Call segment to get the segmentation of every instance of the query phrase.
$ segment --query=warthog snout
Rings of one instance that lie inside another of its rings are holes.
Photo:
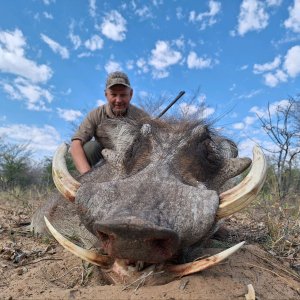
[[[151,263],[158,263],[170,258],[178,251],[179,241],[178,235],[172,230],[156,226],[148,222],[143,221],[136,218],[125,218],[121,220],[116,220],[95,224],[94,228],[102,245],[103,250],[109,255],[117,258],[138,260]]]

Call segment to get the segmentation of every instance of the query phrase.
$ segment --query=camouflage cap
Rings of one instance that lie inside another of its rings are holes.
[[[106,81],[106,89],[111,87],[114,85],[118,85],[118,84],[126,86],[130,88],[131,88],[130,83],[128,76],[124,73],[119,71],[117,71],[109,74]]]

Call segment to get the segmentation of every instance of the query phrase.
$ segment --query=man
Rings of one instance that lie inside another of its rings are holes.
[[[145,112],[130,104],[133,94],[133,89],[132,89],[127,75],[122,72],[113,72],[108,75],[106,82],[105,96],[107,100],[106,104],[99,107],[90,112],[80,125],[77,131],[72,138],[71,149],[70,151],[77,170],[82,174],[88,172],[94,164],[95,165],[101,158],[101,151],[103,148],[101,144],[101,123],[108,119],[117,118],[117,119],[125,117],[137,120],[147,117],[150,117]],[[95,140],[90,141],[94,136]]]

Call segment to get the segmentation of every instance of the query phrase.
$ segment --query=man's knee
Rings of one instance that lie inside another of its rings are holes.
[[[83,148],[88,161],[91,166],[94,166],[102,157],[101,150],[104,148],[96,141],[89,141],[83,145]]]

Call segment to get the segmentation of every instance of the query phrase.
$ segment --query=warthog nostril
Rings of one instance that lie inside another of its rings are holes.
[[[100,231],[96,232],[98,233],[98,236],[101,241],[103,244],[103,246],[107,246],[112,239],[114,237],[112,236]]]
[[[152,239],[147,241],[149,246],[155,251],[160,254],[165,256],[169,255],[171,243],[170,244],[170,239],[161,239],[155,238],[157,239]]]
[[[117,219],[109,223],[97,223],[94,225],[94,229],[99,240],[102,250],[110,256],[121,259],[127,259],[130,261],[140,261],[152,263],[157,263],[165,260],[173,256],[177,249],[178,245],[178,237],[176,233],[169,229],[160,227],[151,223],[135,218],[126,218],[124,219]]]

